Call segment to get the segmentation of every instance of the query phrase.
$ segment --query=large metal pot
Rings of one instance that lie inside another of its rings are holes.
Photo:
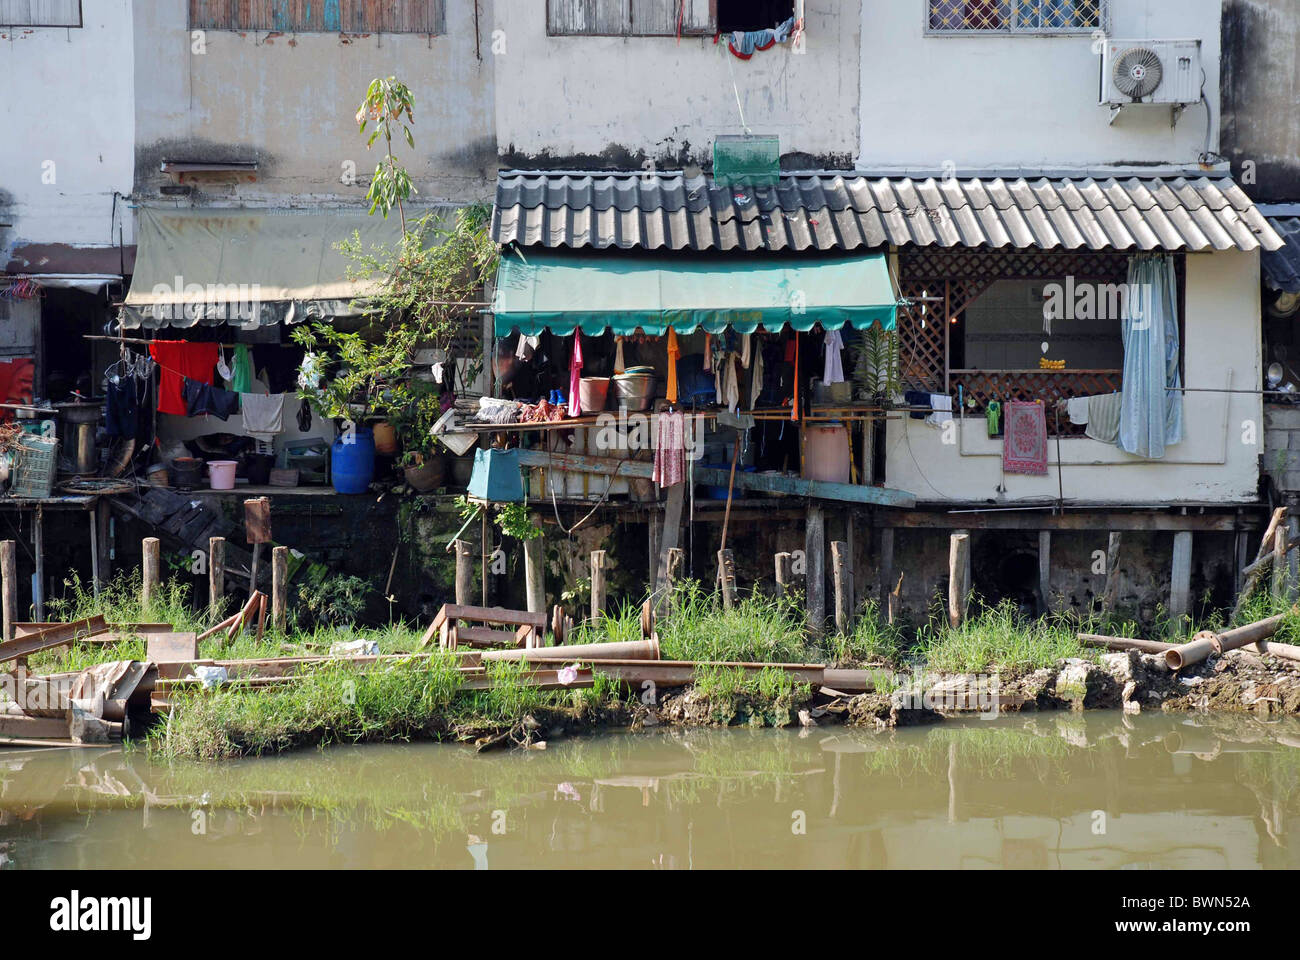
[[[626,373],[614,377],[613,382],[618,405],[621,408],[636,411],[643,411],[650,408],[654,398],[656,379],[652,374]]]
[[[607,403],[610,381],[609,377],[585,377],[580,379],[579,396],[580,408],[583,413],[593,413],[603,411]]]

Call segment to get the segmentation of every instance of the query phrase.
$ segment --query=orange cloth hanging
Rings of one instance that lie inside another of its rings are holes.
[[[677,361],[680,355],[680,350],[674,328],[669,327],[667,335],[667,343],[668,365],[666,398],[669,403],[676,403],[678,390],[677,381]]]

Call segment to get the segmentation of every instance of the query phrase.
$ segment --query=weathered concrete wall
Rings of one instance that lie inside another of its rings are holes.
[[[379,156],[380,144],[367,152],[353,116],[372,78],[393,75],[410,85],[415,98],[415,150],[399,147],[399,160],[409,168],[422,200],[487,200],[497,167],[493,126],[492,64],[486,34],[482,39],[482,61],[475,56],[473,4],[448,3],[446,36],[398,35],[345,36],[335,33],[272,34],[213,31],[189,32],[187,0],[136,2],[135,44],[151,55],[136,57],[136,185],[143,195],[156,197],[165,179],[158,167],[166,160],[258,161],[256,183],[205,188],[198,200],[278,204],[328,201],[360,204]],[[486,31],[492,4],[484,1],[480,19]],[[358,178],[350,185],[342,181],[351,168]]]
[[[120,202],[115,219],[113,192],[131,193],[134,118],[132,0],[102,0],[83,5],[83,28],[5,28],[0,31],[0,121],[8,132],[0,139],[0,270],[4,267],[14,246],[26,243],[110,247],[117,244],[117,226],[125,221],[126,242],[131,243],[131,219]]]
[[[638,169],[647,161],[670,167],[690,161],[710,161],[716,135],[744,133],[736,99],[752,132],[777,135],[788,167],[849,167],[858,144],[860,8],[859,0],[807,0],[807,52],[799,56],[784,44],[741,62],[709,37],[631,37],[547,37],[545,4],[539,1],[496,4],[496,134],[503,159],[512,166],[531,167]]]
[[[1222,153],[1229,158],[1238,181],[1253,198],[1262,201],[1286,201],[1300,198],[1300,115],[1295,108],[1300,99],[1300,7],[1292,0],[1225,0],[1223,15]]]
[[[1263,453],[1262,403],[1259,395],[1204,392],[1184,395],[1184,440],[1158,461],[1140,460],[1110,445],[1082,437],[1062,438],[1060,445],[1065,500],[1116,503],[1251,502],[1256,498],[1259,456]],[[1228,251],[1187,256],[1184,379],[1185,387],[1212,390],[1237,390],[1262,389],[1258,252]],[[1059,493],[1056,442],[1051,441],[1047,476],[1002,475],[1002,439],[987,437],[983,419],[965,418],[956,443],[944,444],[943,432],[922,422],[905,418],[887,422],[886,485],[912,492],[923,501],[1007,501],[1054,500]]]
[[[1089,36],[980,35],[942,36],[925,35],[924,4],[900,2],[863,4],[861,153],[857,164],[864,169],[942,170],[948,162],[956,169],[1040,169],[1194,163],[1206,147],[1205,107],[1189,107],[1175,129],[1170,128],[1170,108],[1153,106],[1129,109],[1111,126],[1109,108],[1099,104],[1100,59]],[[1120,39],[1201,39],[1206,93],[1213,111],[1210,150],[1217,146],[1221,0],[1112,0],[1109,36]]]

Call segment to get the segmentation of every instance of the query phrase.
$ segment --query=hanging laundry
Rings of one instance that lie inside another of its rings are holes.
[[[137,380],[133,377],[124,377],[115,381],[110,379],[106,387],[105,418],[105,428],[108,435],[114,437],[135,437],[138,426]]]
[[[1073,397],[1066,400],[1067,415],[1071,423],[1077,425],[1086,425],[1089,421],[1089,397]]]
[[[754,352],[753,367],[751,374],[751,380],[749,404],[751,409],[756,408],[763,389],[764,369],[764,358],[762,348]]]
[[[257,440],[270,441],[277,435],[283,432],[283,419],[286,394],[271,394],[241,393],[239,397],[242,413],[245,433]]]
[[[1087,398],[1088,403],[1087,424],[1085,432],[1088,437],[1104,443],[1118,444],[1122,406],[1122,392],[1114,392],[1109,394],[1095,395]]]
[[[825,351],[824,368],[822,382],[826,385],[845,382],[842,361],[842,351],[844,346],[840,331],[830,331],[825,336],[824,347]]]
[[[728,47],[732,54],[742,60],[749,60],[755,52],[767,51],[778,43],[787,42],[795,30],[797,21],[794,16],[773,28],[754,31],[733,31],[728,37]]]
[[[740,354],[741,364],[744,369],[749,369],[751,364],[752,350],[751,334],[744,334],[741,338],[741,343]]]
[[[1012,401],[1007,404],[1006,412],[1003,460],[1006,473],[1033,475],[1046,475],[1048,450],[1046,416],[1044,406],[1040,403]]]
[[[800,420],[800,381],[799,358],[800,348],[799,343],[801,334],[794,332],[794,375],[791,420],[796,422]]]
[[[213,415],[224,421],[239,410],[239,395],[208,383],[204,383],[187,378],[183,380],[182,391],[188,416]]]
[[[738,408],[740,399],[740,390],[737,369],[738,354],[728,353],[723,356],[723,366],[721,388],[718,394],[719,402],[725,405],[730,412],[735,413]]]
[[[570,417],[578,417],[581,413],[580,397],[579,392],[583,360],[580,331],[575,330],[573,337],[573,347],[570,359],[570,368],[568,408]]]
[[[250,348],[244,344],[238,344],[234,349],[232,368],[231,390],[238,393],[251,392],[255,378],[253,362]]]
[[[677,362],[681,355],[675,331],[670,326],[667,333],[667,350],[668,366],[666,396],[667,401],[671,404],[676,403],[678,399]]]
[[[149,346],[151,356],[161,369],[158,396],[158,412],[168,414],[187,415],[186,402],[183,392],[183,381],[188,378],[201,384],[212,385],[219,347],[214,343],[196,343],[184,341],[152,341]]]
[[[527,336],[520,334],[515,353],[516,357],[525,362],[530,361],[540,344],[540,336]]]
[[[953,419],[952,410],[952,399],[950,395],[942,394],[929,394],[929,402],[933,412],[926,417],[926,423],[932,426],[940,427]]]
[[[705,333],[705,345],[703,357],[703,369],[707,372],[711,372],[713,368],[712,345],[712,338],[711,334]]]
[[[685,416],[679,411],[660,414],[657,419],[658,430],[652,478],[660,487],[672,487],[685,481]]]

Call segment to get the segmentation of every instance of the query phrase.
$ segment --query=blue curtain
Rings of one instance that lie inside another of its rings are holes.
[[[1178,368],[1179,344],[1176,280],[1172,256],[1164,254],[1134,256],[1130,259],[1126,305],[1123,321],[1124,363],[1119,437],[1116,445],[1128,453],[1151,459],[1162,458],[1166,448],[1182,440],[1183,420],[1181,382]]]

